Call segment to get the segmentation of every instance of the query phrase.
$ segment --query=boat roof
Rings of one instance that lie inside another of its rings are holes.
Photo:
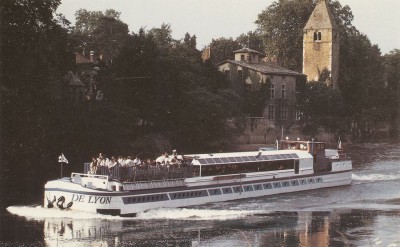
[[[287,149],[283,150],[273,150],[261,151],[241,152],[221,153],[199,154],[195,154],[185,155],[185,157],[193,159],[192,164],[195,165],[212,165],[219,164],[240,163],[244,163],[264,161],[285,160],[291,159],[312,158],[311,154],[306,151],[300,150],[294,150]]]

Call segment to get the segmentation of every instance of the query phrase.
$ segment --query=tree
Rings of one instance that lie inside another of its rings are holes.
[[[96,55],[101,57],[101,61],[106,65],[110,65],[117,54],[126,41],[129,32],[128,25],[119,19],[121,13],[109,8],[105,12],[99,11],[88,11],[85,9],[80,9],[75,13],[76,21],[72,34],[72,38],[74,41],[75,51],[85,54],[88,54],[93,51]]]
[[[120,15],[120,12],[118,12],[112,9],[107,9],[104,13],[101,11],[88,11],[85,9],[79,9],[75,14],[76,21],[74,31],[80,34],[83,34],[87,35],[91,34],[96,28],[98,24],[100,18],[105,17],[113,18],[116,20],[121,20],[119,19]]]
[[[104,17],[99,18],[97,25],[92,34],[91,38],[97,48],[97,54],[100,54],[102,56],[102,60],[107,64],[111,64],[113,59],[117,56],[121,48],[125,43],[128,37],[129,30],[128,25],[112,17]]]
[[[247,116],[252,117],[260,117],[262,116],[265,109],[266,104],[267,106],[267,101],[270,97],[270,83],[262,83],[259,85],[255,85],[246,89],[245,96],[245,101],[246,103],[244,107],[244,112],[247,113]]]
[[[193,49],[196,49],[197,42],[196,39],[197,39],[195,35],[191,36],[189,35],[191,34],[187,33],[186,32],[184,40],[184,44],[188,46]]]
[[[216,39],[213,39],[209,46],[211,50],[211,57],[210,59],[213,65],[229,59],[234,59],[234,51],[239,49],[243,47],[237,42],[239,41],[235,41],[231,38],[227,39],[228,38],[220,38]]]
[[[303,29],[309,17],[315,6],[312,2],[312,0],[300,0],[288,1],[280,0],[277,2],[273,2],[268,8],[258,15],[256,22],[258,26],[257,30],[260,34],[265,48],[265,53],[270,57],[275,56],[277,57],[280,65],[291,70],[300,71],[302,70],[302,55]]]
[[[61,1],[55,0],[42,1],[18,0],[16,1],[2,1],[1,8],[1,84],[0,90],[1,96],[1,159],[0,163],[2,167],[2,188],[7,188],[11,183],[25,178],[29,184],[36,179],[44,179],[38,173],[49,166],[49,159],[57,145],[49,141],[48,137],[54,134],[50,125],[57,102],[52,99],[51,85],[56,79],[61,77],[74,66],[74,58],[67,29],[61,27],[67,23],[60,15],[58,20],[54,18],[55,10]],[[37,186],[28,186],[18,187],[12,186],[18,192],[28,195],[32,189],[37,189]]]
[[[248,47],[249,48],[260,52],[264,52],[265,50],[264,46],[263,41],[260,34],[256,32],[250,31],[246,34],[242,34],[236,38],[236,41],[244,47]]]
[[[158,46],[159,47],[162,49],[167,51],[169,49],[173,47],[173,45],[176,41],[173,40],[172,35],[172,30],[170,25],[168,24],[163,23],[160,28],[152,28],[149,32],[154,38],[154,40]]]
[[[384,109],[386,106],[382,104],[385,100],[384,90],[383,75],[384,70],[379,48],[371,44],[367,37],[354,28],[346,31],[341,37],[341,46],[345,49],[341,49],[340,58],[340,64],[339,89],[341,90],[345,106],[345,110],[347,118],[351,119],[353,130],[352,129],[353,138],[364,138],[368,135],[367,131],[368,125],[378,125],[389,121]]]
[[[305,85],[304,100],[302,107],[303,116],[302,117],[303,129],[304,133],[311,135],[316,135],[319,127],[324,126],[333,131],[338,131],[339,134],[345,133],[349,128],[349,122],[345,120],[345,114],[343,102],[340,92],[334,89],[323,82],[310,82]]]
[[[202,63],[200,53],[195,46],[195,37],[187,33],[182,41],[174,40],[171,36],[171,30],[169,26],[164,24],[159,28],[154,28],[147,32],[142,29],[131,37],[121,53],[115,60],[115,68],[118,76],[126,79],[125,81],[114,85],[120,88],[115,96],[122,98],[122,102],[126,102],[133,110],[149,132],[168,138],[173,146],[182,150],[209,150],[211,146],[218,145],[220,149],[232,134],[229,134],[226,124],[226,119],[230,116],[237,115],[234,101],[239,99],[234,93],[226,88],[227,83],[224,75],[209,63]],[[140,73],[149,78],[142,80],[125,78],[129,76],[140,76]]]
[[[384,102],[381,102],[387,106],[389,116],[391,116],[391,132],[392,136],[400,137],[400,49],[396,49],[387,54],[384,57],[384,62],[387,86],[386,86]]]

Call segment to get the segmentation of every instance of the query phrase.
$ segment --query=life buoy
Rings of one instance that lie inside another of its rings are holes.
[[[64,196],[60,196],[57,201],[57,205],[60,209],[64,209],[63,205],[65,201],[65,197]]]

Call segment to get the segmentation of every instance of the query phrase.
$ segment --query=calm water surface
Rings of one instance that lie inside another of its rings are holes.
[[[347,186],[237,201],[211,204],[182,209],[159,209],[140,214],[135,218],[124,218],[42,208],[38,205],[15,205],[1,211],[1,226],[0,245],[5,246],[226,246],[230,247],[241,246],[400,246],[400,144],[369,144],[356,146],[346,152],[353,160],[354,171],[352,184]]]

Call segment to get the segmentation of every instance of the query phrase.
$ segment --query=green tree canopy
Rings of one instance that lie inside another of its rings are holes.
[[[256,32],[250,31],[248,33],[239,35],[236,39],[237,42],[244,47],[248,47],[249,48],[260,52],[264,52],[265,50],[264,46],[263,41],[260,34]]]
[[[385,99],[382,103],[386,106],[389,116],[391,116],[391,133],[398,138],[400,137],[400,49],[395,49],[389,53],[384,56],[384,60],[386,83]]]
[[[104,12],[100,11],[89,11],[85,9],[79,9],[75,14],[76,21],[74,31],[80,34],[86,34],[86,35],[90,34],[98,27],[98,23],[100,18],[105,17],[113,18],[116,20],[120,20],[119,18],[121,13],[116,11],[112,9],[108,9]]]
[[[239,42],[232,39],[233,38],[226,39],[228,38],[219,38],[217,39],[213,39],[209,46],[211,50],[211,57],[210,59],[213,64],[216,64],[225,60],[231,59],[232,60],[234,59],[234,55],[233,51],[240,49],[242,47]]]
[[[309,17],[315,6],[312,0],[298,0],[290,1],[280,0],[272,3],[270,6],[260,13],[256,22],[258,26],[257,32],[259,32],[265,48],[266,55],[271,57],[276,56],[281,66],[297,71],[301,71],[302,67],[302,55],[303,29]]]
[[[209,63],[201,62],[200,52],[195,48],[195,37],[187,33],[182,41],[174,40],[171,36],[171,30],[169,26],[164,24],[159,28],[154,28],[147,32],[142,29],[131,37],[130,41],[117,58],[114,64],[118,77],[127,78],[124,82],[119,83],[118,87],[126,89],[114,96],[129,102],[130,107],[134,108],[138,118],[149,128],[157,132],[166,134],[174,145],[181,149],[192,150],[196,147],[206,149],[213,145],[219,144],[230,137],[226,123],[227,118],[234,115],[238,115],[235,105],[235,101],[240,100],[232,91],[228,89],[225,77],[214,67]],[[146,75],[145,79],[134,78]]]
[[[0,18],[1,38],[1,84],[0,88],[1,100],[1,115],[0,119],[1,133],[1,148],[0,163],[2,172],[1,183],[1,189],[8,189],[4,193],[15,192],[7,187],[16,181],[26,180],[29,185],[34,180],[44,179],[38,175],[49,164],[48,159],[55,147],[48,139],[53,134],[50,124],[58,121],[53,118],[55,103],[52,99],[51,88],[67,71],[73,69],[74,63],[74,58],[67,29],[61,26],[67,23],[61,15],[57,20],[54,12],[61,1],[55,0],[16,0],[14,1],[2,1]],[[29,194],[33,186],[22,186],[17,193]],[[0,197],[7,198],[2,192]]]
[[[340,133],[345,133],[349,128],[349,122],[345,120],[345,114],[343,102],[340,91],[334,89],[323,82],[310,82],[305,85],[304,99],[304,103],[302,106],[302,112],[303,114],[301,118],[304,128],[303,130],[305,134],[313,135],[317,134],[318,128],[324,126],[333,131],[337,131]]]

